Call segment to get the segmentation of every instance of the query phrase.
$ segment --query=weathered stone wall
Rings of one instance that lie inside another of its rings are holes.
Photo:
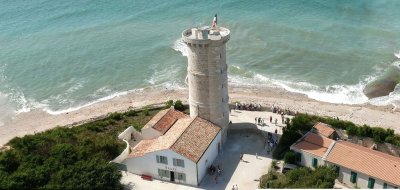
[[[229,30],[221,27],[217,29],[222,33],[217,32],[213,34],[213,31],[207,32],[209,36],[199,39],[198,35],[193,35],[196,33],[196,29],[188,29],[183,32],[183,39],[188,46],[189,51],[188,58],[188,74],[189,96],[190,116],[194,117],[198,116],[216,124],[222,128],[222,134],[224,141],[226,136],[226,132],[229,122],[229,109],[228,104],[229,100],[228,93],[227,72],[226,55],[226,43],[229,39]],[[199,29],[201,34],[205,33],[200,29]]]

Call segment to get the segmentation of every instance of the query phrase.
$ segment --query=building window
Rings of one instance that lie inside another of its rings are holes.
[[[301,160],[302,154],[298,152],[297,154],[296,152],[296,160],[297,162],[301,162]]]
[[[369,189],[373,189],[374,187],[375,179],[371,178],[369,178],[368,181],[368,187]]]
[[[357,173],[353,172],[351,172],[350,182],[355,183],[356,183],[357,179]]]
[[[158,175],[161,177],[165,177],[170,178],[170,171],[161,169],[158,169]]]
[[[156,156],[157,158],[157,163],[160,163],[168,165],[168,161],[167,157],[163,156],[156,155],[158,156]]]
[[[180,181],[184,181],[185,183],[186,179],[186,175],[183,173],[177,173],[177,179]]]
[[[184,160],[180,159],[173,158],[173,165],[176,166],[183,167],[184,169]]]
[[[335,170],[338,175],[340,171],[340,166],[335,165]]]
[[[383,189],[387,189],[387,183],[384,183],[383,185]]]
[[[312,161],[312,165],[315,169],[318,165],[318,160],[315,158],[314,157]]]

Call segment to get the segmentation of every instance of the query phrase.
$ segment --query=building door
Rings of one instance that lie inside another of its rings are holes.
[[[172,171],[170,171],[170,181],[173,182],[175,181],[175,173]]]

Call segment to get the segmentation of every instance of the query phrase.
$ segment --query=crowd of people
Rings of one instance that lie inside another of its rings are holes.
[[[282,108],[274,104],[271,106],[271,110],[274,114],[275,113],[283,115],[292,115],[292,116],[296,115],[297,112],[293,111],[288,108]]]
[[[233,107],[234,110],[239,110],[256,111],[261,111],[261,104],[253,103],[243,103],[235,102],[234,106]]]

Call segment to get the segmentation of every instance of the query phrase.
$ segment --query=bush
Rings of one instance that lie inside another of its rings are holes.
[[[293,130],[287,129],[288,130],[284,130],[282,136],[279,141],[273,153],[273,157],[276,159],[281,159],[287,151],[289,151],[291,145],[303,136],[297,132]]]
[[[259,187],[262,188],[280,188],[278,189],[289,188],[294,189],[296,188],[307,189],[311,188],[312,189],[320,188],[329,189],[333,188],[335,179],[336,179],[337,175],[333,167],[321,166],[323,167],[318,167],[314,170],[306,167],[302,167],[291,170],[285,174],[274,172],[269,172],[268,174],[264,175],[260,178],[260,182]]]
[[[289,151],[285,153],[284,159],[285,163],[295,164],[296,162],[296,155],[293,151]]]
[[[150,115],[149,112],[149,108],[148,110],[147,108],[143,110],[143,115],[145,116],[149,116]]]
[[[177,100],[176,102],[175,100],[174,109],[181,111],[184,111],[185,110],[185,106],[183,104],[181,100]]]
[[[123,115],[120,113],[115,112],[111,114],[110,114],[109,118],[113,119],[114,120],[119,121],[123,119]]]
[[[130,110],[124,114],[128,115],[126,116],[132,116],[130,117],[137,116],[137,112],[134,110]]]
[[[167,109],[172,107],[173,105],[173,100],[167,100],[169,101],[165,102],[165,108]]]

